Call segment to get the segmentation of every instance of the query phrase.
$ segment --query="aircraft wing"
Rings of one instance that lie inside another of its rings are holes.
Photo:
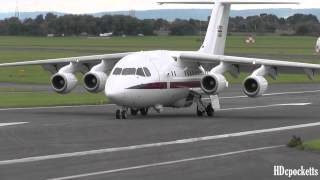
[[[238,72],[247,72],[251,73],[255,70],[263,65],[264,66],[272,68],[278,72],[284,73],[295,74],[303,73],[307,74],[309,78],[313,78],[316,74],[316,73],[320,72],[320,65],[316,64],[293,62],[284,61],[267,59],[251,58],[231,56],[219,55],[212,55],[204,53],[194,52],[183,52],[179,54],[180,61],[199,63],[199,65],[208,65],[215,66],[223,62],[227,64],[233,65],[238,68]]]
[[[61,68],[71,63],[75,63],[79,69],[79,71],[84,73],[89,72],[91,68],[100,63],[103,61],[105,61],[108,67],[107,70],[110,71],[116,63],[117,62],[121,59],[130,54],[131,53],[117,53],[113,54],[104,54],[100,55],[84,56],[74,57],[62,58],[52,59],[40,60],[28,61],[20,62],[8,63],[4,63],[0,64],[0,67],[9,67],[22,66],[37,65],[41,65],[45,70],[49,71],[54,74],[54,73],[58,72]]]
[[[76,57],[60,58],[55,59],[39,60],[29,61],[10,63],[6,63],[0,64],[0,67],[10,67],[19,66],[38,65],[46,65],[63,64],[67,64],[72,62],[76,63],[85,64],[83,63],[98,64],[102,60],[113,61],[117,61],[130,54],[131,53],[117,53],[115,54],[105,54],[101,55],[83,56]]]

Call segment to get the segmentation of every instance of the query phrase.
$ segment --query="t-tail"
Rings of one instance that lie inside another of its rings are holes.
[[[233,4],[299,4],[301,1],[286,1],[282,0],[278,1],[274,0],[210,0],[205,1],[201,0],[202,1],[173,1],[159,2],[159,4],[213,4],[213,8],[210,20],[205,39],[199,51],[199,52],[217,55],[224,55],[226,38],[227,36],[228,26],[230,14],[231,6]]]

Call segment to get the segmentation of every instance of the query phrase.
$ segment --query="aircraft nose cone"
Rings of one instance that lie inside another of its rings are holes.
[[[123,99],[124,93],[122,90],[118,90],[110,88],[111,89],[107,89],[106,91],[106,95],[109,99],[110,100],[113,102],[116,102],[114,103],[121,101],[122,97]]]

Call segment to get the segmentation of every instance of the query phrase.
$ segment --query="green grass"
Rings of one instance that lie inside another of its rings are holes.
[[[317,151],[320,152],[320,140],[313,140],[315,141],[310,141],[303,143],[303,146],[305,150]]]
[[[1,108],[8,107],[23,107],[48,106],[69,105],[73,105],[90,104],[94,105],[99,104],[105,104],[108,102],[106,98],[103,94],[76,93],[72,93],[65,95],[53,94],[55,93],[32,92],[28,93],[24,92],[19,92],[15,93],[0,93],[0,106]]]

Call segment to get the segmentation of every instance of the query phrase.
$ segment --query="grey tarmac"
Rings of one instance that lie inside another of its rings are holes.
[[[243,98],[240,85],[234,85],[221,95],[222,111],[217,112],[214,118],[204,117],[200,118],[195,115],[195,107],[184,109],[166,109],[160,114],[152,111],[148,117],[137,116],[124,120],[115,120],[115,111],[117,107],[113,105],[18,109],[1,109],[0,123],[29,122],[27,123],[0,127],[0,179],[49,179],[53,178],[98,179],[190,179],[288,179],[284,177],[273,177],[273,165],[283,165],[289,168],[300,168],[300,166],[320,168],[319,153],[290,149],[284,146],[293,135],[301,136],[304,140],[320,139],[320,129],[319,125],[298,128],[273,131],[257,131],[314,123],[320,124],[320,85],[312,84],[284,85],[272,85],[267,96],[255,99]],[[320,177],[299,177],[291,179],[317,179]],[[21,159],[15,163],[1,163],[7,160],[14,162]],[[210,136],[221,137],[214,139],[205,139]],[[33,158],[33,161],[26,161],[25,158]],[[48,159],[42,159],[46,156],[53,157]],[[175,142],[166,144],[163,142]],[[283,94],[272,94],[286,92]],[[239,136],[228,136],[237,134]]]

